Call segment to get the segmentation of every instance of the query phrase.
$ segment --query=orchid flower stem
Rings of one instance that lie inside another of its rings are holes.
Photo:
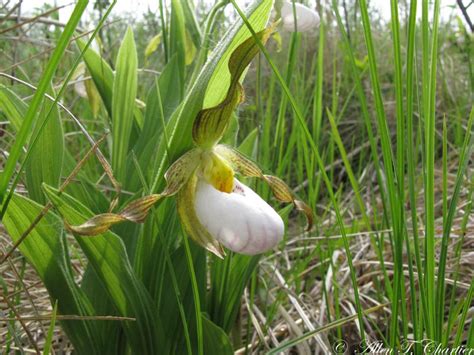
[[[198,355],[204,355],[203,333],[201,309],[199,290],[197,282],[195,270],[188,239],[185,235],[183,238],[186,256],[187,261],[192,285],[192,289],[194,301],[195,306],[197,335],[198,349]]]

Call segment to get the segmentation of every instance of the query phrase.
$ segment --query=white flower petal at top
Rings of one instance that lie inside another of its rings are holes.
[[[250,188],[234,179],[234,187],[231,193],[220,192],[202,180],[196,184],[195,207],[196,214],[203,227],[207,229],[211,236],[216,239],[229,249],[237,253],[255,255],[269,250],[277,245],[282,239],[284,232],[284,223],[278,213]]]
[[[315,29],[319,26],[320,21],[319,16],[315,11],[299,3],[295,2],[296,22],[296,31],[300,32],[304,32],[309,31]],[[286,1],[283,2],[281,9],[282,26],[286,31],[293,32],[295,31],[295,24],[293,10],[293,6],[292,1]]]

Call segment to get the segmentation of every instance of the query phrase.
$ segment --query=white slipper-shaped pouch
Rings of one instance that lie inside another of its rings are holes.
[[[293,12],[293,5],[291,1],[284,1],[281,8],[281,12],[282,26],[284,30],[291,32],[305,32],[309,31],[318,27],[320,22],[319,15],[313,10],[299,3],[295,3],[295,14]],[[296,30],[295,27],[295,16],[296,14]]]
[[[234,178],[234,186],[231,193],[222,192],[216,189],[211,185],[202,180],[197,183],[195,197],[195,212],[201,224],[209,233],[213,237],[229,249],[237,253],[252,255],[263,253],[273,248],[282,240],[284,233],[284,224],[282,219],[275,210],[250,188]]]

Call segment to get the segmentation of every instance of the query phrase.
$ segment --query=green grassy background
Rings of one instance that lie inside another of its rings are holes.
[[[472,166],[473,36],[461,17],[444,15],[452,8],[437,1],[391,2],[391,19],[384,18],[364,1],[331,1],[308,4],[320,13],[321,25],[310,33],[277,33],[251,64],[243,83],[246,95],[224,140],[255,160],[265,170],[282,178],[315,210],[315,228],[305,233],[303,217],[272,199],[267,185],[251,180],[246,181],[277,208],[287,223],[287,234],[277,250],[255,258],[230,253],[222,262],[187,239],[177,217],[173,198],[156,205],[143,225],[123,224],[98,238],[75,238],[64,232],[62,217],[80,222],[93,214],[105,212],[117,196],[119,208],[134,198],[162,190],[167,166],[192,145],[189,131],[202,102],[219,96],[218,90],[205,90],[215,71],[219,82],[218,60],[235,44],[231,39],[260,30],[271,6],[270,1],[257,2],[245,13],[235,1],[193,5],[191,1],[160,1],[158,13],[147,12],[140,20],[113,13],[114,2],[102,7],[79,0],[67,25],[15,18],[11,3],[3,8],[0,26],[0,107],[2,162],[0,185],[4,230],[1,242],[2,324],[0,342],[5,352],[24,349],[56,351],[72,346],[80,353],[251,353],[352,351],[374,342],[393,348],[410,344],[420,354],[427,338],[444,347],[474,347],[473,302]],[[12,249],[48,201],[54,205],[13,253]],[[36,10],[43,20],[59,21],[57,10],[46,7]],[[92,145],[108,131],[97,156],[83,160]],[[86,97],[79,96],[77,86],[82,85]],[[87,42],[94,35],[99,45]],[[99,316],[116,317],[104,322]],[[73,321],[66,316],[84,317]]]

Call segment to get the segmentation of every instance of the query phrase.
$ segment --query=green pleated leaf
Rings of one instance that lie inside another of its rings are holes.
[[[234,353],[229,338],[225,332],[221,328],[216,325],[210,320],[203,315],[202,317],[203,325],[204,351],[205,354],[210,355],[230,355]]]
[[[32,149],[25,169],[26,177],[26,183],[29,196],[34,200],[40,203],[44,204],[46,200],[41,187],[43,182],[54,187],[58,187],[60,183],[60,179],[63,165],[64,147],[63,129],[60,115],[59,108],[49,100],[44,100],[32,137],[35,139],[44,121],[47,121],[38,137],[35,145]],[[50,111],[50,117],[46,117]],[[50,92],[54,94],[51,87]]]
[[[198,20],[195,15],[196,11],[193,7],[193,1],[182,1],[182,9],[185,20],[185,24],[187,32],[188,33],[193,44],[196,48],[200,48],[202,40],[202,33],[201,33]]]
[[[34,267],[49,293],[53,304],[57,300],[59,314],[94,315],[91,303],[75,282],[67,252],[64,234],[61,225],[61,220],[50,211],[43,218],[24,241],[20,244],[19,248],[30,264]],[[14,195],[11,200],[2,222],[14,242],[18,240],[31,224],[42,210],[42,206],[22,196]],[[79,354],[92,353],[100,353],[101,346],[105,345],[97,335],[96,325],[90,321],[61,321],[61,325]]]
[[[32,137],[36,136],[43,122],[47,119],[47,122],[38,138],[37,142],[32,151],[25,170],[26,176],[26,180],[29,196],[34,200],[40,203],[45,203],[45,198],[40,186],[44,182],[57,187],[60,182],[60,178],[63,166],[64,146],[63,129],[59,110],[57,106],[53,108],[53,102],[50,100],[45,100],[42,105]],[[27,104],[11,90],[4,86],[0,85],[0,110],[3,111],[9,121],[14,132],[18,132],[22,123],[23,117],[27,110]],[[52,107],[50,117],[46,116]],[[48,93],[53,94],[51,87]]]
[[[146,47],[145,50],[144,55],[145,53],[145,59],[146,59],[152,54],[157,51],[158,48],[162,40],[162,34],[161,32],[151,38]]]
[[[188,264],[182,260],[186,260],[186,253],[183,245],[169,255],[170,261],[162,273],[163,277],[163,287],[160,294],[160,313],[167,325],[165,331],[167,339],[173,344],[169,354],[187,354],[187,342],[189,341],[191,352],[197,354],[197,348],[196,313],[193,294],[192,279]],[[201,310],[204,306],[207,280],[206,273],[206,253],[202,248],[192,243],[189,246],[201,302]],[[185,327],[187,330],[188,335],[186,335]],[[181,307],[183,313],[179,312]],[[205,350],[203,354],[208,354]],[[204,346],[206,346],[204,338]],[[184,338],[188,336],[187,340]]]
[[[135,43],[132,30],[128,28],[124,37],[118,53],[116,64],[116,72],[113,89],[112,104],[112,135],[113,139],[112,160],[112,168],[116,175],[118,181],[122,183],[125,176],[126,166],[126,160],[130,143],[130,136],[133,125],[135,102],[137,90],[137,55]]]
[[[105,60],[95,51],[90,46],[84,53],[83,58],[89,72],[110,117],[112,117],[112,96],[114,81],[114,74],[111,68]],[[87,43],[79,39],[77,42],[79,49],[83,51]]]
[[[164,349],[163,329],[158,316],[157,310],[148,292],[133,271],[123,241],[111,231],[101,235],[93,237],[86,237],[76,236],[77,241],[93,269],[107,291],[109,298],[121,316],[136,318],[136,321],[126,321],[122,323],[128,341],[136,354],[155,354]],[[74,199],[66,194],[58,195],[58,191],[44,184],[44,189],[48,197],[58,211],[69,223],[79,225],[92,216],[91,211]]]
[[[0,84],[0,112],[3,112],[15,131],[15,132],[19,131],[24,116],[27,110],[27,106],[21,98],[8,88]]]
[[[163,139],[163,131],[169,119],[173,112],[182,100],[181,85],[177,79],[179,71],[177,57],[173,56],[164,68],[152,87],[147,97],[143,128],[137,141],[133,149],[136,154],[142,170],[145,176],[149,181],[154,178],[154,164],[149,164],[163,158],[156,154],[156,150],[159,144]],[[128,183],[132,188],[139,185],[138,176],[131,175],[130,178],[136,180]]]

